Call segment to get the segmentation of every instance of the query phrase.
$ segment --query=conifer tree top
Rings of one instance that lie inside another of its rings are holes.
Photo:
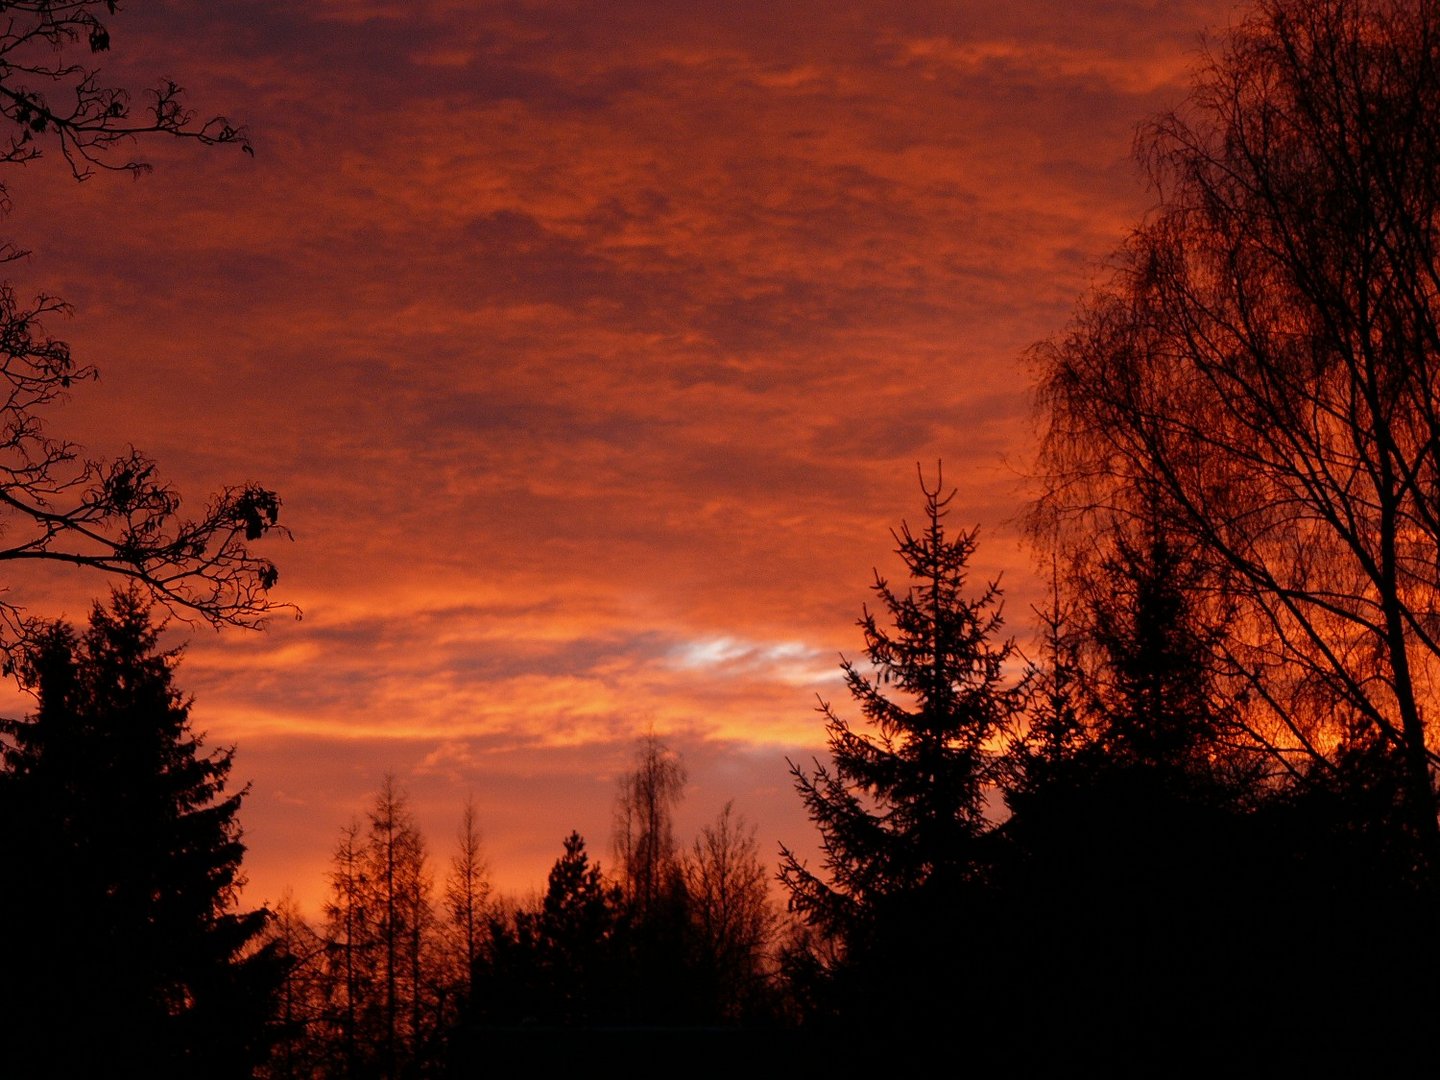
[[[813,774],[791,763],[796,786],[823,838],[825,882],[784,849],[781,879],[790,890],[792,907],[826,930],[844,936],[884,898],[966,878],[977,838],[987,831],[986,796],[997,777],[1007,733],[1024,704],[1027,687],[1008,673],[1014,642],[997,639],[1003,625],[998,581],[971,592],[968,566],[976,547],[976,530],[950,532],[945,521],[956,492],[945,493],[939,476],[933,488],[920,481],[925,498],[925,525],[917,532],[905,523],[892,533],[909,581],[902,590],[877,572],[872,591],[880,600],[875,610],[866,606],[858,623],[864,635],[867,670],[848,659],[841,660],[847,687],[872,732],[857,731],[822,699],[833,765],[816,765]]]

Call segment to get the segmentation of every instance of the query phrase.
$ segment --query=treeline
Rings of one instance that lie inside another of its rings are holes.
[[[323,918],[312,926],[287,898],[271,910],[236,910],[243,852],[238,815],[244,792],[226,791],[234,749],[207,750],[190,725],[189,702],[173,684],[180,652],[159,649],[160,626],[144,593],[132,587],[95,606],[83,632],[58,622],[37,635],[18,674],[36,694],[36,709],[23,719],[0,721],[0,817],[7,839],[0,922],[7,932],[0,958],[0,1003],[8,1022],[0,1060],[7,1076],[101,1076],[120,1068],[153,1077],[410,1077],[452,1073],[523,1032],[661,1027],[724,1030],[774,1026],[786,1019],[773,956],[780,921],[768,895],[774,870],[760,855],[755,829],[727,803],[687,846],[677,841],[671,820],[687,779],[681,760],[653,737],[644,740],[617,793],[614,873],[605,873],[576,832],[565,838],[543,893],[530,903],[493,895],[473,806],[465,805],[448,865],[436,868],[400,785],[388,777],[365,814],[342,827],[331,862]]]
[[[565,838],[542,895],[528,903],[492,894],[473,807],[465,806],[455,852],[439,881],[402,789],[387,777],[367,815],[344,827],[332,859],[323,922],[310,926],[288,899],[278,906],[263,941],[283,962],[266,1077],[438,1076],[452,1065],[528,1029],[659,1027],[724,1029],[778,1024],[783,1007],[772,958],[779,920],[768,893],[773,871],[760,856],[754,828],[728,803],[686,848],[678,845],[671,820],[687,779],[681,759],[652,736],[645,739],[616,797],[615,872],[607,875],[577,832]]]
[[[813,932],[781,953],[785,989],[802,1027],[866,1046],[865,1025],[884,1009],[883,1043],[902,1033],[917,1046],[963,1040],[968,1060],[1031,1068],[1086,1061],[1225,1060],[1374,1062],[1419,1059],[1439,995],[1430,976],[1440,958],[1440,909],[1427,842],[1406,808],[1403,750],[1362,725],[1326,748],[1280,756],[1252,736],[1257,709],[1215,664],[1228,633],[1196,587],[1198,557],[1166,523],[1152,520],[1141,544],[1121,544],[1085,575],[1086,588],[1046,610],[1042,654],[1028,663],[1002,631],[998,586],[971,587],[967,574],[976,535],[946,529],[948,495],[927,489],[925,528],[896,533],[908,580],[902,589],[877,578],[876,605],[861,618],[867,663],[845,662],[847,686],[864,724],[852,724],[826,702],[831,763],[792,772],[823,839],[824,861],[813,869],[786,849],[780,872],[793,909]]]
[[[1255,713],[1215,663],[1228,629],[1213,622],[1195,554],[1164,522],[1152,522],[1143,545],[1117,545],[1070,598],[1045,612],[1044,650],[1028,662],[1002,633],[999,588],[969,583],[975,534],[947,530],[948,496],[927,488],[924,528],[896,532],[907,581],[876,580],[876,604],[860,618],[866,660],[843,665],[859,723],[826,704],[830,763],[792,772],[822,841],[823,865],[811,868],[786,849],[779,868],[790,918],[770,907],[774,865],[761,855],[754,830],[728,805],[687,845],[675,838],[672,813],[685,788],[683,763],[652,736],[617,790],[611,873],[604,872],[577,833],[566,837],[542,895],[524,903],[492,894],[473,808],[462,811],[453,856],[438,868],[397,784],[388,778],[365,814],[339,829],[322,920],[312,926],[286,900],[273,911],[236,912],[240,796],[224,790],[232,751],[205,752],[172,679],[178,654],[159,651],[149,605],[136,590],[116,594],[81,634],[59,623],[41,637],[23,674],[39,694],[34,714],[5,724],[0,806],[12,839],[0,913],[12,933],[5,950],[6,1063],[19,1075],[94,1075],[120,1062],[154,1076],[381,1077],[472,1075],[505,1048],[569,1059],[601,1037],[631,1045],[666,1030],[722,1055],[758,1033],[791,1031],[867,1049],[901,1036],[920,1047],[964,1039],[966,1058],[1024,1065],[1169,1053],[1400,1056],[1423,1049],[1439,952],[1432,864],[1406,803],[1402,754],[1363,726],[1323,751],[1282,758],[1247,735]],[[1418,1035],[1374,1043],[1382,1027]],[[57,1019],[86,1038],[56,1039]]]

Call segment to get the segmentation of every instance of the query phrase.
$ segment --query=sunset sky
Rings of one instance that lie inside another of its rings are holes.
[[[244,807],[250,904],[277,900],[286,886],[315,914],[340,826],[362,812],[388,769],[408,791],[441,871],[466,794],[473,794],[497,885],[517,895],[539,887],[572,827],[608,863],[614,787],[647,729],[686,756],[691,780],[678,823],[688,837],[729,799],[758,827],[762,851],[815,842],[785,765],[824,752],[817,693],[849,715],[837,661],[861,652],[857,618],[876,570],[899,573],[889,529],[921,512],[916,462],[959,489],[952,525],[981,528],[976,577],[1004,576],[1009,630],[1025,643],[1040,589],[1018,525],[1034,443],[1026,347],[1063,328],[1075,302],[1152,200],[1130,153],[1137,122],[1182,100],[1203,36],[1233,18],[1230,2],[956,3],[491,3],[484,0],[325,0],[221,4],[135,3],[113,18],[104,77],[139,88],[173,76],[199,114],[222,112],[248,129],[256,154],[177,143],[145,145],[154,174],[73,182],[57,157],[3,175],[14,206],[2,230],[33,255],[7,270],[18,291],[66,297],[75,316],[48,326],[102,373],[53,415],[53,430],[103,456],[141,447],[196,504],[220,485],[255,480],[280,490],[293,539],[264,545],[282,572],[276,598],[300,606],[259,633],[192,631],[178,678],[209,746],[238,744],[234,781],[253,783]],[[105,579],[11,567],[0,584],[33,612],[82,619]]]

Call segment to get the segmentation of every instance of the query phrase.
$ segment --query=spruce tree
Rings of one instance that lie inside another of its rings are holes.
[[[982,897],[983,848],[992,825],[985,811],[1005,761],[1004,750],[1026,696],[1025,680],[1012,677],[1013,642],[998,639],[1002,626],[999,583],[992,582],[970,595],[968,565],[976,546],[975,531],[948,533],[944,520],[955,492],[942,497],[939,479],[933,490],[924,485],[926,525],[918,534],[904,524],[893,534],[910,582],[907,589],[894,588],[877,572],[873,589],[890,624],[867,607],[860,619],[869,671],[847,659],[842,663],[846,684],[872,731],[859,732],[822,700],[833,765],[809,772],[791,763],[796,786],[822,836],[825,877],[809,870],[789,848],[782,848],[781,880],[789,890],[791,908],[840,947],[841,964],[836,971],[840,1010],[864,1006],[848,998],[851,992],[868,994],[883,985],[889,995],[927,997],[931,1005],[909,1017],[919,1022],[929,1007],[942,1008],[954,994],[921,992],[919,985],[951,964],[971,935],[959,908]]]
[[[138,590],[114,592],[109,608],[96,604],[83,636],[59,623],[41,638],[27,667],[39,704],[31,718],[5,722],[0,801],[13,883],[0,899],[7,940],[6,1004],[11,1061],[28,1075],[98,1075],[116,1070],[151,1075],[246,1075],[261,1053],[272,995],[282,973],[271,950],[251,948],[269,913],[234,911],[243,849],[237,815],[243,794],[225,791],[234,749],[206,752],[190,726],[189,703],[172,684],[177,652],[159,650],[148,604]]]

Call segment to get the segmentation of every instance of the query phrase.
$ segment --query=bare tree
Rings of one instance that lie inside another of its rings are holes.
[[[97,169],[138,173],[150,168],[144,161],[113,153],[117,147],[151,135],[178,137],[209,145],[231,143],[249,151],[245,133],[221,115],[198,120],[185,103],[183,91],[173,80],[164,79],[142,94],[138,103],[132,90],[103,82],[95,58],[109,50],[112,37],[106,17],[116,14],[116,0],[8,0],[0,5],[0,114],[10,126],[0,145],[0,163],[26,163],[40,157],[46,144],[56,146],[76,179],[86,179]]]
[[[434,1004],[430,974],[434,966],[433,882],[428,870],[425,844],[409,808],[407,795],[390,774],[386,776],[367,816],[368,828],[353,820],[343,831],[332,862],[330,900],[326,906],[326,947],[330,962],[330,1007],[347,1075],[371,1072],[394,1077],[413,1067],[427,1039],[434,1035]]]
[[[615,852],[621,867],[625,892],[639,916],[644,917],[670,889],[676,872],[676,847],[673,831],[673,809],[682,797],[687,775],[681,759],[650,733],[645,736],[637,753],[635,769],[620,779],[615,816]]]
[[[761,1006],[757,1000],[766,987],[771,949],[776,933],[778,916],[768,894],[772,871],[760,860],[755,827],[734,812],[732,801],[727,802],[713,823],[702,828],[683,864],[692,920],[702,956],[714,967],[719,1013],[727,1020],[738,1020]]]
[[[372,909],[360,822],[354,819],[344,827],[332,858],[330,897],[325,906],[326,999],[329,1030],[335,1033],[331,1043],[342,1058],[346,1075],[358,1075],[362,1053],[372,1041],[367,1031],[368,1004],[375,998],[374,985],[376,980],[374,916]]]
[[[413,1055],[421,1034],[424,986],[421,972],[427,935],[434,923],[429,898],[431,887],[425,845],[410,813],[406,793],[398,786],[393,775],[386,775],[369,816],[370,826],[366,857],[372,889],[384,1022],[380,1037],[380,1059],[386,1075],[396,1075]]]
[[[458,848],[451,860],[450,871],[445,888],[446,905],[451,926],[459,940],[459,952],[465,967],[458,983],[468,996],[471,990],[475,961],[478,956],[488,912],[490,889],[488,878],[489,867],[485,857],[476,820],[473,798],[467,796],[458,833]]]
[[[1145,127],[1138,148],[1150,171],[1160,204],[1119,253],[1113,279],[1084,303],[1068,333],[1039,348],[1046,431],[1041,470],[1047,489],[1036,516],[1043,529],[1057,528],[1070,553],[1133,531],[1153,506],[1202,561],[1213,595],[1236,607],[1222,658],[1245,684],[1251,735],[1280,758],[1325,767],[1329,748],[1358,728],[1381,734],[1404,758],[1409,815],[1433,870],[1440,862],[1427,706],[1440,679],[1440,399],[1440,7],[1411,0],[1263,0],[1201,69],[1187,105]]]
[[[273,947],[284,968],[284,976],[278,994],[269,1059],[259,1075],[270,1080],[299,1080],[325,1075],[323,1055],[325,943],[300,914],[291,891],[287,889],[273,909],[264,940]]]
[[[197,513],[182,515],[179,495],[158,476],[154,463],[135,448],[112,462],[87,458],[75,444],[50,434],[44,421],[46,410],[66,396],[74,384],[95,378],[95,368],[75,361],[67,345],[46,333],[46,322],[68,311],[65,303],[46,295],[23,301],[7,281],[0,290],[0,561],[45,560],[80,566],[135,580],[175,614],[216,625],[254,626],[273,606],[267,595],[277,579],[274,563],[255,554],[249,545],[279,528],[280,499],[273,491],[251,483],[223,488]],[[78,181],[100,169],[138,174],[149,169],[144,161],[117,151],[147,136],[173,137],[209,144],[233,143],[249,150],[244,133],[221,116],[197,121],[174,81],[164,80],[137,100],[128,89],[103,82],[93,60],[111,46],[106,18],[117,10],[113,0],[11,0],[0,5],[0,165],[34,162],[48,148],[59,151]],[[13,664],[17,645],[30,637],[36,625],[14,604],[0,598],[0,648]],[[10,243],[0,243],[0,263],[22,254]],[[0,213],[9,206],[0,182]]]

